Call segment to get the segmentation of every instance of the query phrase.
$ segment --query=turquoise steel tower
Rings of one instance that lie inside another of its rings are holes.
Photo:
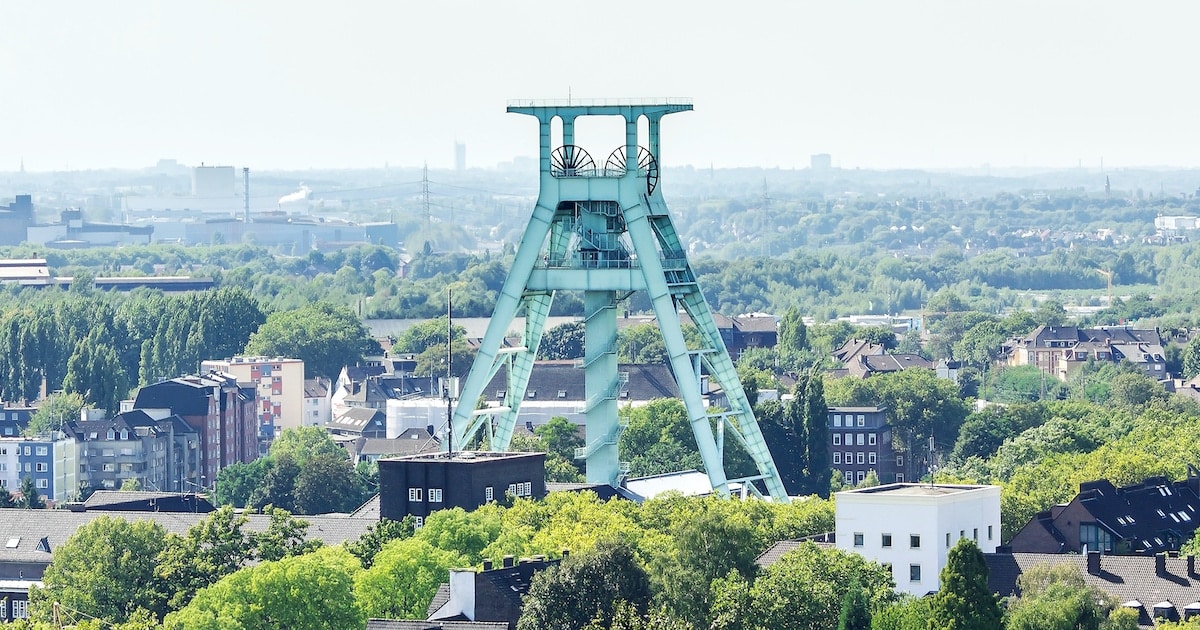
[[[713,489],[727,496],[731,482],[742,482],[756,494],[752,481],[760,480],[773,500],[787,501],[787,495],[729,355],[680,242],[659,188],[660,121],[668,114],[692,110],[691,100],[666,99],[640,102],[614,101],[511,101],[507,111],[535,117],[539,124],[540,194],[495,307],[493,316],[453,413],[453,443],[460,446],[483,430],[495,451],[508,449],[555,291],[578,290],[584,295],[585,357],[576,364],[585,372],[586,443],[574,456],[585,461],[588,482],[619,485],[628,470],[620,461],[617,444],[622,428],[616,405],[629,376],[617,371],[617,305],[637,290],[647,293],[663,335],[672,368]],[[624,122],[624,138],[614,138],[615,148],[600,165],[587,150],[574,144],[575,120],[585,116],[620,116]],[[731,436],[754,459],[758,474],[744,479],[727,479],[722,456],[726,436]],[[474,409],[487,384],[502,367],[507,367],[507,390],[499,406]],[[727,394],[729,409],[706,409],[701,392],[702,370]],[[679,322],[682,309],[700,332],[701,346],[688,348]],[[504,347],[504,339],[519,312],[526,316],[519,346]],[[561,142],[553,143],[552,130],[555,118],[561,122]]]

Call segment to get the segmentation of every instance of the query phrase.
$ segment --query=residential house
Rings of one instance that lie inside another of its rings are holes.
[[[847,485],[862,483],[870,472],[874,471],[882,483],[902,482],[906,480],[904,454],[893,449],[892,429],[886,417],[886,409],[879,407],[829,407],[828,412],[829,443],[831,468],[841,476]]]
[[[939,589],[939,573],[945,565],[948,551],[959,538],[973,539],[985,553],[994,552],[1000,540],[1000,486],[898,483],[840,492],[835,497],[835,538],[837,548],[857,553],[890,569],[898,589],[919,597]]]
[[[375,462],[384,457],[406,456],[440,451],[440,440],[426,429],[408,429],[395,438],[378,437],[332,436],[335,441],[348,451],[352,462],[356,465],[363,461]]]
[[[150,490],[184,492],[201,485],[199,432],[177,415],[155,417],[143,410],[130,410],[108,419],[69,421],[61,430],[76,446],[73,470],[78,470],[75,485],[61,490],[72,495],[85,484],[94,489],[118,489],[127,481],[136,481],[142,488]]]
[[[1040,326],[1027,335],[1008,340],[1002,349],[1001,361],[1010,366],[1032,365],[1044,372],[1064,381],[1088,361],[1117,363],[1128,361],[1139,367],[1144,373],[1158,380],[1169,379],[1162,339],[1157,329],[1135,329],[1124,327],[1079,328],[1074,326]]]
[[[5,437],[12,437],[21,436],[28,425],[29,421],[36,409],[35,407],[14,405],[10,404],[0,408],[0,436]]]
[[[55,436],[47,435],[36,438],[5,437],[0,439],[0,486],[12,493],[17,492],[26,477],[31,478],[38,493],[43,497],[53,502],[56,498],[55,472],[54,463]]]
[[[1080,491],[1069,503],[1058,505],[1037,514],[1015,535],[1008,547],[1014,552],[1035,553],[1078,553],[1086,550],[1112,554],[1151,555],[1164,552],[1177,552],[1181,546],[1192,538],[1200,518],[1200,472],[1190,466],[1188,477],[1185,481],[1172,482],[1164,477],[1151,477],[1137,484],[1120,488],[1103,479],[1080,484]]]
[[[493,568],[493,563],[489,558],[483,561],[482,572],[471,569],[451,569],[448,583],[431,602],[427,620],[431,622],[489,622],[508,630],[515,630],[521,614],[523,599],[528,592],[533,576],[539,572],[559,564],[560,560],[547,559],[541,556],[516,561],[513,556],[505,556],[500,567]]]
[[[507,494],[519,497],[541,497],[545,495],[545,453],[461,451],[452,453],[434,453],[379,459],[380,517],[398,521],[409,515],[414,516],[418,525],[434,510],[458,507],[470,511],[489,502],[502,499]]]
[[[917,354],[883,354],[881,355],[860,355],[845,364],[847,375],[861,378],[865,378],[875,375],[893,373],[913,368],[926,369],[933,369],[933,363]]]
[[[734,316],[728,316],[713,312],[713,321],[730,357],[736,360],[745,350],[755,348],[774,348],[777,344],[778,332],[778,319],[773,315],[758,313]],[[649,323],[656,324],[656,317],[625,316],[618,319],[618,327],[622,328]],[[687,314],[680,312],[680,321],[684,324],[692,323]]]
[[[206,360],[201,363],[202,372],[218,372],[232,375],[238,382],[251,384],[255,390],[258,423],[260,438],[268,443],[280,434],[283,429],[311,426],[315,423],[305,421],[305,369],[303,360],[283,357],[236,356],[225,360]]]
[[[362,407],[350,407],[325,426],[326,430],[332,435],[345,437],[386,438],[386,416],[381,410]]]
[[[323,426],[332,420],[332,388],[330,380],[323,377],[315,377],[310,379],[305,379],[304,383],[303,426]]]
[[[169,533],[184,536],[190,528],[208,517],[207,513],[154,511],[130,513],[118,511],[89,509],[83,504],[76,504],[71,509],[33,510],[0,507],[0,531],[4,532],[5,544],[0,547],[0,603],[3,607],[0,621],[26,617],[28,609],[28,589],[33,586],[41,587],[44,572],[51,562],[53,551],[63,545],[82,526],[102,517],[149,521],[159,524]],[[304,516],[308,526],[303,535],[305,539],[319,541],[325,545],[336,545],[359,539],[378,519],[339,516]],[[264,532],[271,523],[271,515],[246,513],[246,531]]]
[[[1153,556],[1106,556],[1096,550],[1081,554],[1001,553],[984,554],[988,572],[988,590],[1003,597],[1021,595],[1019,577],[1034,567],[1065,566],[1072,568],[1082,578],[1085,585],[1096,588],[1112,597],[1122,606],[1138,612],[1140,628],[1154,628],[1157,618],[1175,622],[1193,620],[1200,615],[1200,580],[1194,556],[1180,557],[1167,554],[1157,554]]]
[[[239,386],[236,378],[228,374],[210,373],[204,375],[188,376],[162,381],[139,388],[131,408],[145,411],[154,418],[175,414],[199,434],[200,484],[206,486],[215,483],[216,475],[223,468],[237,462],[248,463],[258,458],[260,453],[259,420],[256,411],[256,386]]]

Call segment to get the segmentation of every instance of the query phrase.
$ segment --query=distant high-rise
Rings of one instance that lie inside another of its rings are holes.
[[[466,170],[466,147],[465,143],[455,142],[455,170],[461,172]]]
[[[830,154],[821,153],[823,154],[815,154],[810,156],[810,168],[814,171],[826,171],[832,169],[832,158]]]
[[[192,196],[197,197],[235,197],[235,175],[233,166],[207,166],[201,165],[192,169]]]

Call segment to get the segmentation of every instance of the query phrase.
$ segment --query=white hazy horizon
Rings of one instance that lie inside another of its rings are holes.
[[[454,166],[454,142],[466,144],[468,166],[487,168],[537,151],[534,119],[504,112],[510,99],[567,98],[690,97],[696,110],[663,119],[664,166],[806,168],[811,154],[829,153],[835,166],[866,169],[1012,167],[1200,167],[1200,87],[1187,70],[1199,54],[1200,5],[1180,0],[1143,4],[1113,1],[993,2],[874,0],[817,3],[774,0],[751,3],[611,0],[602,3],[522,2],[179,2],[140,0],[118,2],[12,0],[0,5],[0,172],[144,168],[165,157],[187,164],[236,164],[263,170]],[[580,143],[596,156],[618,145],[602,124],[579,129]]]

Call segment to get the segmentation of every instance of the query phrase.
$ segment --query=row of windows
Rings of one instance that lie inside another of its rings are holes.
[[[525,482],[521,483],[511,484],[508,487],[507,492],[512,495],[518,497],[527,497],[532,496],[532,491],[531,482]]]
[[[856,417],[847,413],[845,416],[845,426],[847,427],[856,426],[852,423],[856,422],[858,427],[865,427],[865,416],[859,413]],[[843,417],[841,414],[833,414],[833,427],[842,427]]]
[[[893,535],[889,533],[881,533],[881,547],[890,549],[893,545]],[[921,536],[918,534],[910,534],[910,538],[909,549],[919,549],[921,546]],[[863,547],[865,543],[865,535],[861,532],[855,532],[853,535],[853,543],[855,547]],[[987,525],[987,540],[992,540],[994,532],[992,525]],[[979,538],[979,528],[973,528],[972,535],[974,541],[978,542]],[[946,546],[949,547],[951,542],[951,532],[945,533]],[[966,530],[960,530],[959,537],[965,538]]]
[[[864,440],[869,445],[873,446],[877,444],[877,436],[875,433],[865,434],[866,438],[862,433],[857,434],[857,438],[855,440],[855,434],[845,433],[844,443],[848,446],[857,443],[857,445],[864,445]],[[841,433],[833,433],[833,445],[840,446],[843,442]]]
[[[428,491],[428,502],[433,503],[439,503],[443,502],[443,492],[441,488],[430,488]],[[410,501],[421,501],[424,494],[423,488],[409,488],[408,497]]]
[[[873,465],[877,464],[877,453],[873,451],[865,453],[866,457],[864,463],[864,452],[859,452],[855,453],[849,452],[845,453],[844,458],[841,452],[835,451],[833,454],[833,464],[854,464],[856,459],[857,464],[862,464],[867,463]]]
[[[31,464],[30,462],[25,462],[23,466],[24,472],[48,472],[48,464],[43,462],[39,462],[35,464]],[[5,462],[0,462],[0,472],[8,472],[8,464]],[[19,472],[22,470],[22,464],[18,464],[15,471]]]
[[[35,452],[39,456],[48,456],[48,446],[38,446],[31,449],[30,445],[23,448],[23,456],[30,456]],[[0,446],[0,456],[8,455],[8,446]],[[16,451],[19,455],[22,451],[21,447],[17,447]]]

